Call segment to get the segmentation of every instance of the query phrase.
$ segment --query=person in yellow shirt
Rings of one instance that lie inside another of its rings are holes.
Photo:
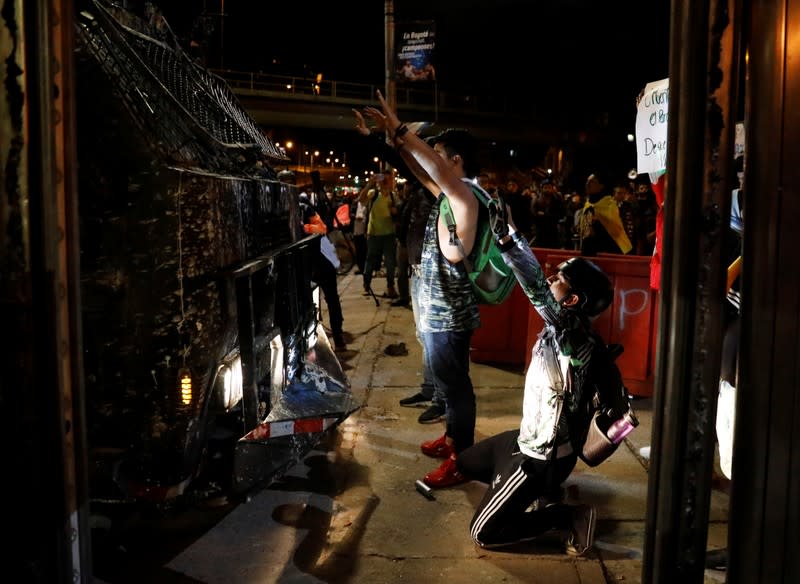
[[[367,218],[367,254],[363,276],[364,295],[371,295],[371,285],[373,272],[380,263],[382,257],[385,268],[387,287],[383,297],[394,299],[398,297],[395,287],[396,247],[395,217],[397,213],[397,207],[395,195],[393,188],[393,176],[389,173],[379,173],[372,176],[359,194],[359,201],[368,207]]]

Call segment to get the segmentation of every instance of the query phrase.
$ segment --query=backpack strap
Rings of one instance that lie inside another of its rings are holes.
[[[466,254],[460,239],[457,234],[456,229],[457,228],[453,213],[448,201],[446,200],[446,195],[442,195],[445,199],[443,202],[444,206],[441,211],[448,229],[449,234],[449,245],[457,246],[459,252],[463,263],[468,273],[472,272],[473,267]]]
[[[456,233],[457,228],[453,213],[448,200],[442,211],[442,213],[450,235],[449,240],[449,245],[457,246],[465,267],[468,273],[473,272],[473,266],[471,261],[469,260],[461,242]],[[492,198],[482,187],[469,178],[462,177],[462,181],[468,184],[479,203],[483,207],[489,208]]]

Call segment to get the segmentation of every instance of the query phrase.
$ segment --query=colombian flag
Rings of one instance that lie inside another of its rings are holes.
[[[625,231],[619,214],[619,210],[615,200],[610,196],[606,196],[594,203],[586,202],[584,208],[584,212],[593,207],[595,217],[601,223],[620,249],[623,254],[629,253],[632,249],[632,245]]]

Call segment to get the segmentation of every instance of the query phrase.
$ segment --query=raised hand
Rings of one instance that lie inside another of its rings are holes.
[[[489,216],[490,226],[495,236],[498,240],[512,233],[516,232],[516,227],[513,221],[509,206],[501,199],[494,199],[489,206]]]
[[[382,115],[387,129],[393,132],[401,125],[401,123],[395,112],[390,107],[383,97],[381,92],[377,89],[376,93],[377,97],[383,111]]]
[[[363,111],[365,116],[366,116],[371,120],[374,125],[375,129],[381,131],[385,131],[388,129],[386,117],[381,111],[376,108],[370,106],[366,106]]]
[[[504,201],[500,200],[493,200],[489,206],[489,218],[490,226],[497,240],[509,234],[507,214],[507,207]]]
[[[368,136],[371,132],[365,121],[363,116],[358,110],[353,108],[352,110],[356,117],[356,129],[360,134],[364,136]]]

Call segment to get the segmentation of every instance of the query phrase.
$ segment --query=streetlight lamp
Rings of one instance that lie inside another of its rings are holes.
[[[285,142],[284,147],[284,152],[287,156],[287,169],[289,168],[288,167],[291,162],[291,152],[294,146],[293,142],[289,140]]]

